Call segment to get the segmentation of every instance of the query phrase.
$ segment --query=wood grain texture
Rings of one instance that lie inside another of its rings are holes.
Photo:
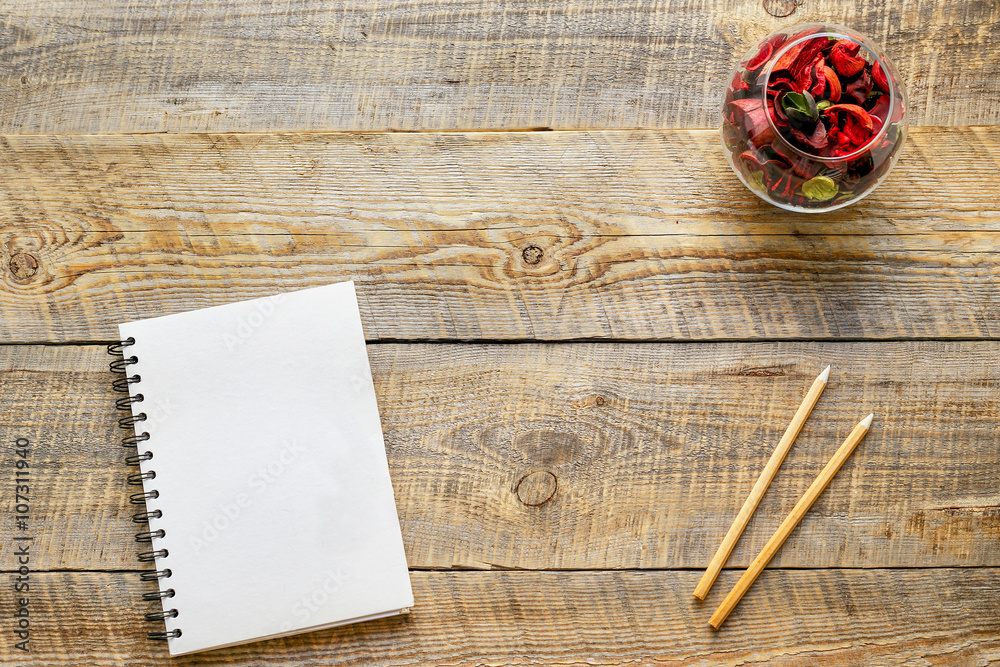
[[[562,129],[688,128],[715,126],[721,91],[739,57],[770,31],[801,21],[831,21],[858,29],[882,44],[900,69],[911,96],[911,122],[918,125],[987,125],[1000,123],[1000,7],[992,0],[946,3],[927,0],[862,1],[809,0],[789,18],[771,18],[758,0],[559,2],[472,0],[331,1],[163,0],[138,3],[127,0],[9,0],[0,16],[0,133],[55,133],[518,129],[541,126]]]
[[[443,665],[557,664],[562,665],[744,665],[748,664],[801,665],[824,661],[844,665],[901,664],[988,665],[1000,660],[1000,569],[961,568],[909,570],[769,570],[720,633],[711,631],[706,621],[710,608],[688,595],[699,575],[694,572],[452,572],[415,572],[411,575],[416,603],[410,615],[201,654],[169,658],[163,645],[145,640],[145,632],[155,625],[140,619],[148,604],[139,600],[146,587],[135,573],[35,573],[38,590],[32,597],[32,666],[75,665],[146,667],[153,664],[279,666],[434,664]],[[0,661],[23,661],[8,641],[0,643]],[[0,598],[0,611],[5,623],[13,610],[9,594]],[[723,573],[726,585],[734,573]]]
[[[0,138],[0,342],[104,341],[116,336],[118,323],[351,278],[357,281],[366,335],[371,340],[616,338],[666,340],[820,338],[995,338],[999,333],[1000,211],[994,179],[1000,159],[1000,128],[915,130],[896,169],[880,189],[855,207],[823,215],[792,215],[759,202],[730,172],[713,131],[417,134],[171,135]]]
[[[700,576],[818,369],[832,363],[831,382],[730,557],[728,568],[746,567],[862,415],[875,411],[876,425],[772,563],[776,567],[861,567],[1000,566],[1000,447],[1000,342],[914,343],[395,345],[373,345],[369,349],[407,557],[412,568],[522,568],[531,569],[692,568]],[[98,346],[0,346],[0,431],[4,438],[27,437],[34,443],[33,527],[35,567],[46,569],[135,569],[137,565],[127,488],[106,355]],[[0,550],[0,569],[15,565],[10,550]],[[12,506],[3,505],[0,524],[13,525]],[[6,449],[0,473],[10,475],[13,462]]]

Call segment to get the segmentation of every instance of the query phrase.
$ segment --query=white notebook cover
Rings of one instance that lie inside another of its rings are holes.
[[[160,590],[174,589],[175,596],[163,600],[162,610],[178,609],[178,617],[166,619],[166,630],[181,629],[181,637],[169,639],[170,654],[178,655],[399,613],[414,604],[390,479],[377,406],[353,283],[349,282],[124,324],[119,327],[122,339],[136,339],[123,353],[139,361],[126,369],[142,379],[130,387],[132,396],[142,393],[144,401],[132,405],[132,414],[147,413],[147,421],[136,423],[136,433],[149,432],[149,441],[139,443],[138,452],[151,451],[154,458],[141,464],[142,472],[155,471],[155,479],[145,481],[143,491],[158,491],[158,498],[146,500],[148,511],[162,510],[162,518],[150,519],[150,529],[167,532],[142,551],[167,549],[168,556],[156,559],[156,570],[170,569],[171,577],[159,579]],[[159,610],[159,602],[148,602],[150,612]]]

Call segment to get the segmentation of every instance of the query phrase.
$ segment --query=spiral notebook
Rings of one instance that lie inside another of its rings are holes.
[[[172,656],[310,631],[407,612],[413,600],[354,285],[348,282],[123,324],[119,327],[122,340],[108,351],[122,356],[111,364],[120,374],[114,385],[128,395],[119,400],[129,464],[138,468],[128,481],[134,486],[141,559],[154,566],[141,574],[149,587],[143,596],[147,620],[156,623],[149,637],[168,641]]]

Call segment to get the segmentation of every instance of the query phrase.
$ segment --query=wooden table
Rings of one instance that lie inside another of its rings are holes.
[[[757,0],[690,2],[230,0],[7,0],[0,9],[0,457],[4,474],[0,515],[0,660],[13,665],[628,664],[999,664],[1000,648],[1000,8],[996,0],[855,2],[808,0],[788,19],[771,18]],[[164,645],[147,641],[136,546],[105,350],[117,323],[348,279],[356,280],[417,604],[409,616],[168,661]],[[884,186],[860,204],[828,215],[792,215],[760,203],[729,172],[714,127],[720,90],[735,59],[768,31],[806,19],[853,25],[887,47],[907,81],[912,131],[902,158]],[[856,421],[874,410],[875,427],[720,632],[709,630],[708,616]],[[809,384],[825,363],[833,365],[832,381],[705,604],[691,596],[695,584]],[[14,442],[20,436],[32,443],[30,655],[14,649]]]

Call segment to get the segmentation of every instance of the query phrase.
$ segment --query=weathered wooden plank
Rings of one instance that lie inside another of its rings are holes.
[[[671,339],[996,337],[1000,331],[999,254],[1000,209],[994,179],[1000,154],[1000,128],[914,131],[902,160],[882,188],[856,207],[818,216],[791,215],[765,205],[742,187],[726,165],[714,131],[564,133],[185,135],[0,138],[0,342],[110,340],[117,323],[350,278],[357,280],[368,339]]]
[[[1000,342],[913,343],[398,345],[369,346],[404,540],[411,568],[704,568],[817,371],[832,363],[831,382],[729,561],[731,567],[747,566],[861,415],[876,412],[874,428],[776,558],[775,567],[1000,566],[1000,446]],[[105,352],[97,346],[0,346],[2,472],[12,478],[12,439],[24,436],[32,441],[32,521],[35,567],[50,569],[137,569],[126,477]],[[13,527],[13,506],[0,507],[0,525]],[[153,419],[169,419],[169,405],[153,405]],[[0,568],[15,566],[10,550],[0,550]]]
[[[170,660],[164,646],[144,639],[152,624],[140,619],[149,605],[138,600],[145,587],[134,573],[44,573],[32,575],[30,666],[82,665],[144,667],[169,661],[170,665],[300,665],[489,664],[632,665],[636,664],[795,665],[827,661],[837,664],[991,664],[1000,657],[1000,569],[961,568],[909,570],[767,570],[720,632],[712,632],[707,623],[717,592],[704,604],[691,595],[698,572],[413,572],[412,577],[416,604],[410,615]],[[0,618],[8,635],[14,609],[11,595],[0,596]],[[10,640],[0,643],[0,658],[6,663],[26,664]],[[720,587],[732,585],[736,573],[723,573]]]
[[[516,129],[541,126],[563,129],[714,127],[721,90],[738,58],[768,32],[796,21],[832,21],[857,28],[884,45],[899,67],[912,98],[912,122],[919,125],[984,125],[1000,123],[1000,7],[991,0],[945,3],[928,0],[863,1],[809,0],[791,18],[771,18],[759,0],[655,2],[495,2],[487,0],[405,0],[392,2],[204,0],[195,7],[181,0],[136,3],[129,0],[14,0],[5,2],[0,19],[0,133],[45,133]]]

